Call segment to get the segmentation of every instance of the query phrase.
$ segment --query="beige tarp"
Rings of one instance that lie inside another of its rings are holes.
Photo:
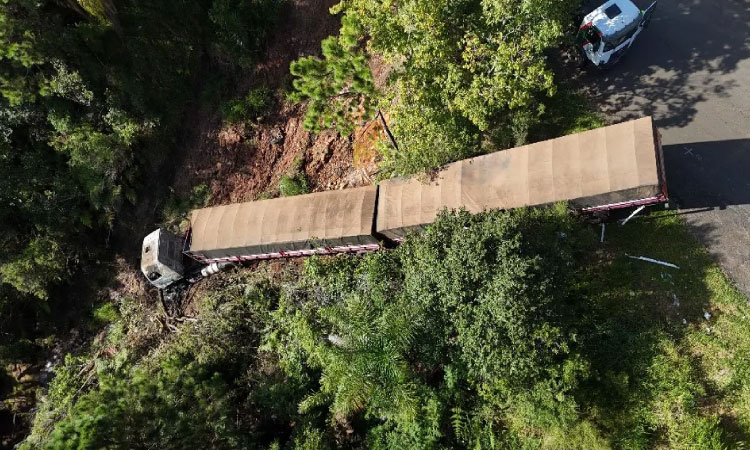
[[[567,200],[575,207],[582,208],[607,205],[657,196],[660,192],[660,149],[651,117],[627,122],[477,157],[450,164],[443,168],[432,182],[424,182],[416,178],[398,178],[380,182],[376,231],[391,239],[401,238],[409,231],[433,222],[438,212],[444,208],[453,209],[464,208],[473,213],[488,209],[509,209],[524,206],[540,205]]]
[[[372,236],[377,190],[375,186],[324,192],[199,209],[192,212],[190,253],[207,258],[219,258],[244,255],[252,255],[282,251],[307,250],[323,247],[351,245],[378,244],[377,240]]]

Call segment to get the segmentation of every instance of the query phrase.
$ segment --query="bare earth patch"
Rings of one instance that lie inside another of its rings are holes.
[[[352,140],[331,130],[313,134],[303,129],[305,106],[290,104],[282,99],[284,89],[290,83],[289,64],[300,56],[320,53],[320,41],[327,36],[338,33],[339,20],[327,11],[337,0],[296,0],[285,12],[271,41],[265,57],[245,78],[238,88],[240,92],[264,84],[276,92],[276,100],[270,112],[258,122],[239,125],[223,125],[217,112],[208,113],[199,118],[195,133],[187,144],[184,162],[178,169],[175,186],[178,195],[186,195],[195,185],[206,184],[211,188],[211,205],[255,200],[260,196],[275,196],[280,178],[294,170],[297,162],[301,161],[312,191],[337,189],[370,183],[369,178],[353,166]]]

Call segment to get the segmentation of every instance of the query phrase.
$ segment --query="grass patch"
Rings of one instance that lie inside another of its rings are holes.
[[[298,173],[293,176],[286,175],[281,178],[279,184],[279,191],[282,196],[292,196],[310,193],[307,180],[304,174]]]
[[[106,325],[116,322],[121,317],[117,309],[113,303],[104,303],[93,310],[91,319],[89,325],[90,329],[96,330]]]
[[[589,342],[596,344],[588,349],[601,380],[588,386],[591,410],[605,419],[601,425],[613,429],[625,448],[640,448],[660,445],[670,448],[735,448],[750,439],[750,309],[744,296],[735,289],[698,240],[691,235],[679,216],[667,211],[639,218],[623,226],[612,224],[607,227],[604,244],[596,244],[595,258],[581,293],[591,300],[596,314],[583,319]],[[628,258],[625,254],[645,256],[677,264],[680,270]]]

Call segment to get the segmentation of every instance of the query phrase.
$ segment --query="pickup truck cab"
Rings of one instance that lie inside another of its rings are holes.
[[[648,25],[656,5],[656,1],[650,0],[610,0],[587,13],[583,19],[576,38],[576,46],[585,62],[589,62],[599,68],[609,67],[616,63],[627,51],[636,39]],[[639,6],[636,2],[643,3]]]

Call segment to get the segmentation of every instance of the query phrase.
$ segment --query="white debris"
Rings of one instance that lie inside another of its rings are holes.
[[[622,221],[621,222],[621,226],[626,224],[629,221],[636,215],[642,211],[645,207],[645,205],[642,205],[632,212],[627,218]]]
[[[706,327],[706,332],[707,334],[711,334],[711,329],[710,327]]]
[[[682,323],[685,325],[687,325],[687,321],[684,317],[682,320]]]
[[[709,312],[705,312],[705,310],[703,316],[706,320],[709,320],[711,318],[711,314]]]
[[[338,347],[342,347],[344,344],[344,339],[337,335],[332,334],[327,336],[327,338],[329,342]]]
[[[680,267],[674,264],[642,256],[635,256],[627,255],[626,253],[626,256],[632,259],[636,259],[661,265],[678,269]]]
[[[601,232],[600,243],[603,243],[604,241],[605,229],[605,225],[603,222],[601,225]]]
[[[673,298],[673,305],[674,307],[678,307],[680,306],[680,302],[678,296],[677,298],[676,294],[672,294]]]

